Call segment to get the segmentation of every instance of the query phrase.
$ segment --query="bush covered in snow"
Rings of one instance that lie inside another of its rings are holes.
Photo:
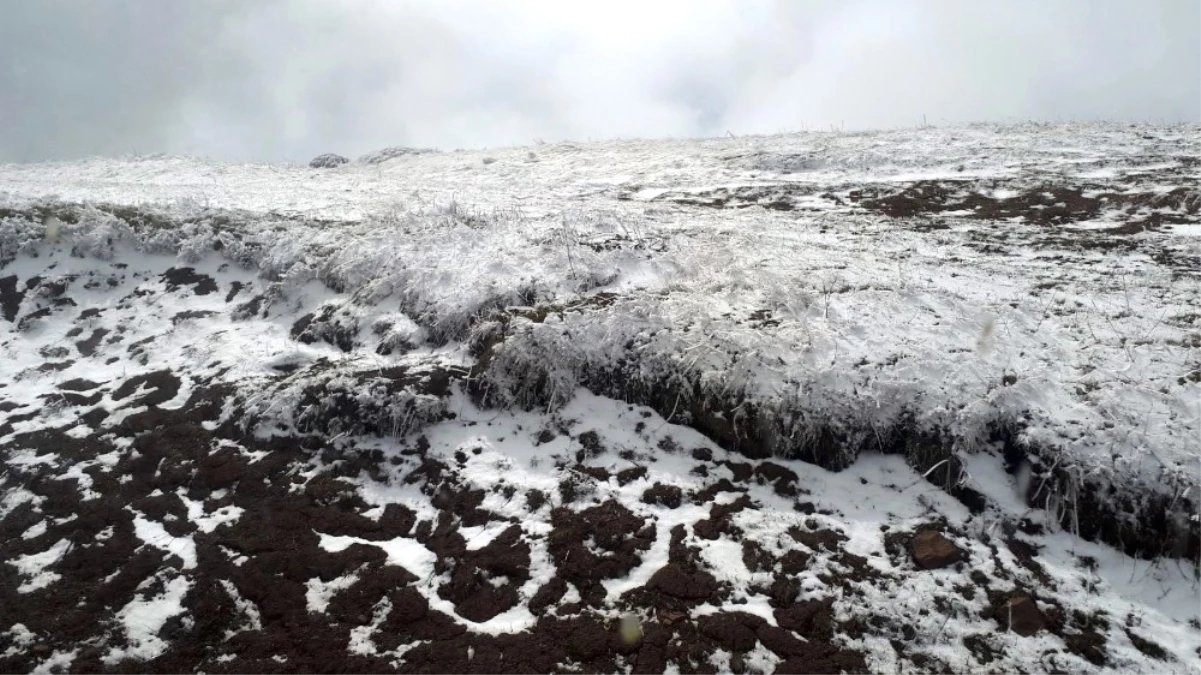
[[[350,162],[347,158],[337,154],[331,153],[326,153],[318,156],[311,160],[309,164],[310,168],[320,168],[318,169],[335,168]]]

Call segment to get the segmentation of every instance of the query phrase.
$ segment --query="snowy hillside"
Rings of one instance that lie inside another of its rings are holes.
[[[332,169],[230,164],[161,156],[0,168],[0,560],[0,669],[465,672],[569,670],[655,672],[1195,671],[1201,664],[1201,493],[1201,127],[1033,126],[537,146],[481,152],[383,151]]]

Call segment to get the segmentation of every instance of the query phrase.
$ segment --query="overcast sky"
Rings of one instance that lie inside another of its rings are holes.
[[[1201,3],[1196,0],[843,0],[832,2],[797,0],[478,1],[460,0],[8,0],[0,9],[0,161],[35,161],[97,155],[168,152],[241,160],[303,161],[330,150],[351,156],[388,146],[481,147],[569,139],[705,136],[813,129],[912,126],[922,122],[1055,120],[1201,121]]]

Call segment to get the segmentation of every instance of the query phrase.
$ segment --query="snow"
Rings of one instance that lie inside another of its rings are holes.
[[[47,531],[46,520],[41,520],[34,525],[28,528],[21,536],[22,539],[33,539],[39,537]]]
[[[35,505],[44,500],[44,498],[23,488],[18,487],[8,490],[0,499],[0,517],[4,517],[8,515],[19,506],[25,503],[31,503]]]
[[[837,473],[795,461],[776,460],[799,474],[797,486],[818,502],[836,507],[835,516],[800,514],[768,486],[751,486],[749,496],[764,507],[737,513],[734,522],[750,539],[783,552],[791,545],[785,530],[814,520],[847,536],[843,550],[866,557],[869,565],[882,571],[900,573],[886,557],[881,525],[901,530],[926,521],[932,512],[971,532],[986,532],[991,524],[1028,515],[1030,510],[1013,496],[1013,478],[982,456],[969,463],[973,484],[998,498],[991,513],[981,520],[944,492],[925,481],[898,456],[872,455]],[[1163,626],[1166,633],[1179,636],[1178,658],[1189,662],[1188,645],[1201,646],[1201,636],[1186,623],[1197,616],[1198,586],[1188,571],[1165,559],[1155,564],[1136,560],[1103,545],[1083,541],[1064,531],[1039,539],[1045,547],[1036,558],[1061,589],[1047,597],[1070,598],[1081,586],[1080,556],[1091,556],[1098,561],[1091,583],[1097,598],[1093,605],[1113,618],[1135,613],[1147,625]],[[599,484],[591,504],[614,497],[634,513],[654,518],[658,537],[628,576],[603,582],[610,602],[626,591],[641,586],[667,562],[668,531],[677,524],[691,525],[709,515],[709,505],[667,509],[642,503],[638,497],[647,484],[667,475],[686,487],[698,487],[700,481],[673,467],[679,455],[658,454],[646,479],[624,486]],[[538,413],[478,411],[461,402],[460,417],[425,430],[433,455],[449,459],[464,447],[508,447],[517,425],[529,430]],[[863,583],[864,596],[855,606],[896,613],[899,621],[913,623],[917,608],[927,608],[942,586],[954,584],[959,572],[934,570],[881,589]],[[755,579],[744,566],[740,546],[725,538],[710,542],[698,540],[704,559],[719,577],[742,589],[745,604],[701,605],[691,616],[731,610],[757,614],[774,624],[774,616],[764,597],[747,591]],[[628,405],[582,392],[563,411],[586,421],[586,428],[600,430],[601,440],[612,451],[592,462],[612,466],[613,449],[620,447],[655,447],[647,438],[637,439],[622,416],[630,414]],[[470,487],[488,489],[502,479],[521,488],[545,484],[537,472],[528,472],[516,452],[510,470],[495,472],[496,452],[469,455],[460,473]],[[932,615],[917,623],[918,630],[950,644],[981,629],[969,620]],[[802,573],[803,600],[824,598],[833,591],[819,576],[840,573],[817,554],[813,568]],[[1058,644],[1053,636],[1011,643],[1013,663],[1036,662],[1043,651]],[[963,539],[955,542],[969,551],[969,568],[995,574],[992,550],[979,541]],[[646,428],[681,440],[696,432],[651,415]],[[493,632],[500,621],[521,616],[520,607],[481,625],[461,620],[472,631]],[[936,653],[961,669],[973,666],[949,648]],[[360,542],[382,547],[394,563],[405,560],[405,553],[394,553],[395,542]],[[353,538],[323,537],[323,547],[348,546]],[[529,532],[546,514],[526,514],[522,527]],[[963,606],[971,617],[983,608],[981,596]],[[1003,547],[998,553],[1009,569],[1022,569]],[[887,640],[878,645],[888,664],[896,661]],[[549,578],[554,565],[535,561],[531,566]],[[487,421],[486,432],[469,425],[472,420]],[[722,493],[715,502],[729,502],[736,496]],[[517,621],[505,630],[518,630],[527,623]],[[1138,660],[1137,652],[1128,652],[1121,658]],[[420,546],[402,539],[405,548]]]
[[[187,508],[189,520],[193,522],[201,532],[209,533],[214,531],[219,525],[236,522],[245,510],[240,507],[230,505],[219,507],[210,513],[206,513],[202,502],[189,499],[185,490],[181,488],[175,493]],[[214,495],[218,500],[221,496]]]
[[[846,537],[840,549],[905,582],[862,583],[854,600],[824,580],[840,575],[841,564],[814,550],[814,566],[798,576],[805,600],[837,596],[844,616],[871,609],[913,629],[955,671],[976,669],[960,642],[982,631],[985,598],[956,598],[953,614],[920,613],[954,581],[949,570],[915,575],[889,557],[882,529],[905,533],[936,518],[957,530],[970,564],[1007,590],[1033,579],[1008,550],[984,543],[1023,517],[1046,525],[1036,558],[1050,579],[1044,598],[1138,621],[1183,664],[1196,666],[1198,588],[1195,576],[1171,560],[1142,561],[1062,529],[1054,510],[1028,507],[1022,491],[1031,474],[1009,475],[991,432],[1005,426],[1075,481],[1110,486],[1139,503],[1158,497],[1176,504],[1201,495],[1201,383],[1196,380],[1201,276],[1196,212],[1155,208],[1172,222],[1127,236],[1108,233],[1132,216],[1112,210],[1063,226],[976,220],[969,209],[887,219],[850,196],[859,189],[895,190],[917,181],[944,181],[958,191],[1006,201],[1056,185],[1078,186],[1083,194],[1196,192],[1201,128],[1181,125],[1145,139],[1137,129],[1101,125],[986,126],[846,134],[804,134],[691,141],[632,141],[454,153],[385,151],[331,171],[162,156],[0,167],[0,275],[68,280],[75,304],[16,326],[49,304],[31,290],[0,341],[0,390],[13,415],[39,411],[0,433],[0,443],[49,426],[69,426],[76,441],[111,434],[145,406],[132,403],[152,386],[115,401],[111,391],[134,376],[170,368],[182,378],[178,392],[157,407],[179,409],[205,381],[226,382],[259,436],[314,434],[308,392],[344,389],[390,427],[386,438],[366,440],[331,432],[330,444],[353,441],[393,456],[419,432],[465,487],[485,491],[482,508],[518,523],[531,550],[530,576],[515,607],[483,623],[457,619],[473,633],[502,634],[535,625],[528,601],[557,573],[546,543],[552,510],[615,500],[654,525],[656,539],[627,576],[603,581],[609,605],[667,565],[670,531],[690,527],[736,494],[673,509],[640,501],[655,482],[694,492],[713,482],[692,474],[691,448],[743,462],[694,429],[687,399],[666,414],[585,388],[617,370],[626,389],[653,383],[751,405],[783,454],[804,446],[815,424],[840,431],[854,462],[842,472],[777,458],[797,475],[796,488],[823,511],[804,515],[767,484],[747,487],[755,506],[732,516],[746,538],[776,552],[799,547],[786,533],[811,522]],[[162,522],[135,511],[137,539],[183,559],[183,567],[155,597],[139,596],[118,611],[130,643],[105,659],[152,658],[168,647],[158,632],[182,607],[198,564],[196,538],[239,522],[243,508],[212,508],[182,487],[165,496],[179,499],[198,535],[171,536]],[[978,515],[878,444],[898,428],[935,432],[950,440],[965,485],[985,496],[989,506]],[[445,397],[407,390],[382,395],[358,378],[394,367],[425,374],[473,366],[482,342],[494,346],[477,378],[506,406],[481,410],[463,390]],[[697,607],[690,616],[737,610],[776,620],[736,539],[688,540],[738,603]],[[325,552],[370,545],[410,572],[431,608],[456,617],[454,604],[440,597],[435,553],[412,537],[377,540],[317,532]],[[110,471],[134,451],[128,439],[115,439],[116,451],[80,460],[20,447],[4,456],[7,469],[74,478],[83,499],[99,499],[90,471]],[[612,472],[645,465],[642,479],[595,483],[582,504],[562,504],[557,488],[586,431],[596,431],[609,452],[583,461]],[[5,559],[22,575],[21,594],[45,589],[60,577],[52,568],[73,544],[41,542],[49,521],[41,515],[20,537],[43,550]],[[394,502],[431,521],[439,512],[417,485],[358,478],[355,487],[374,521]],[[1001,633],[1004,667],[1089,668],[1075,656],[1045,660],[1062,642],[1048,633],[1026,641]],[[119,360],[74,358],[60,370],[40,371],[54,348],[71,345],[97,328],[123,335]],[[80,411],[47,403],[76,377],[99,382],[106,419],[95,429],[80,423]],[[293,339],[297,319],[325,311],[359,340],[352,348]],[[220,282],[221,293],[169,293],[163,273],[185,265]],[[319,613],[360,578],[353,573],[305,585],[307,611]],[[372,638],[391,608],[386,597],[348,638],[351,654],[381,655]],[[856,643],[880,671],[902,667],[887,639],[875,634]],[[1106,635],[1113,664],[1146,664],[1120,627]],[[470,552],[491,544],[510,522],[459,528]],[[17,484],[0,496],[0,518],[45,499]],[[258,608],[223,581],[247,632],[263,627]],[[133,206],[171,225],[136,225],[115,215],[113,206]],[[3,213],[42,207],[66,209],[43,225]],[[763,647],[743,656],[747,666],[769,672],[779,659]],[[531,513],[520,496],[533,489],[550,496],[547,505]],[[38,667],[67,667],[71,653],[55,652]],[[224,439],[211,449],[265,457]],[[224,295],[234,281],[244,288],[232,303]],[[734,477],[731,469],[714,464],[711,477]],[[713,665],[728,669],[730,654],[717,653]],[[33,640],[12,626],[10,643]],[[232,309],[261,296],[254,310]]]
[[[227,640],[234,635],[243,631],[258,631],[262,629],[261,613],[256,605],[242,596],[235,585],[230,581],[222,579],[220,583],[222,587],[231,598],[238,612],[245,617],[245,623],[237,629],[227,629],[226,634]]]
[[[683,229],[669,220],[658,226],[619,200],[603,205],[615,215],[568,211],[556,218],[535,219],[508,205],[480,206],[473,212],[455,202],[374,217],[333,230],[294,222],[295,237],[275,242],[258,263],[266,274],[284,274],[284,284],[306,305],[329,295],[303,284],[315,275],[336,275],[374,295],[398,292],[405,307],[437,334],[463,338],[470,317],[492,301],[532,289],[549,298],[572,296],[581,283],[624,295],[605,311],[573,313],[535,325],[517,321],[496,368],[500,373],[553,362],[552,382],[562,382],[558,398],[566,398],[581,370],[604,368],[620,355],[621,345],[637,343],[643,370],[703,378],[722,390],[746,392],[767,407],[843,419],[850,429],[888,429],[904,415],[916,414],[919,424],[950,424],[968,449],[994,420],[1030,415],[1022,434],[1029,442],[1062,450],[1087,474],[1114,442],[1132,446],[1123,470],[1151,485],[1183,481],[1196,454],[1186,441],[1198,428],[1194,388],[1174,382],[1188,367],[1187,354],[1161,349],[1183,332],[1162,322],[1165,316],[1182,313],[1197,297],[1197,283],[1173,282],[1163,294],[1164,274],[1135,261],[1114,260],[1095,270],[1078,270],[1052,296],[1032,304],[1027,276],[1044,275],[1035,259],[1001,265],[956,246],[931,249],[926,239],[847,214],[840,235],[828,236],[748,209],[696,220]],[[283,334],[246,334],[251,326],[212,322],[206,341],[183,332],[175,354],[201,360],[230,353],[263,354],[265,346],[286,344]],[[635,231],[642,241],[663,240],[668,250],[660,254],[586,249],[575,243],[592,232],[606,236]],[[291,348],[252,365],[240,358],[237,371],[263,373],[284,358],[310,360],[320,351]],[[259,179],[227,186],[243,208],[274,193]],[[738,315],[764,305],[783,321],[766,333],[741,321]],[[991,349],[971,351],[984,321],[997,321],[1001,329]],[[316,248],[332,250],[325,274],[297,256]],[[882,353],[905,357],[888,371],[877,373],[852,364],[878,361]],[[1027,374],[1011,392],[994,384],[1008,371]],[[865,397],[891,403],[867,416],[858,401]],[[1099,386],[1083,399],[1076,392],[1081,379],[1100,379]],[[23,167],[13,177],[17,186],[46,167]],[[626,148],[599,147],[606,158],[624,158]],[[487,199],[485,175],[470,193]],[[1126,427],[1143,431],[1135,442],[1119,433]],[[1157,338],[1136,347],[1126,342],[1144,334]],[[439,163],[444,157],[433,153],[409,159]],[[963,254],[964,264],[950,264],[948,254]],[[1087,294],[1088,304],[1072,306]]]
[[[38,675],[54,673],[69,672],[69,669],[79,650],[74,650],[67,652],[55,650],[52,654],[35,668],[31,672]]]
[[[135,512],[134,524],[136,536],[146,544],[162,550],[171,555],[178,555],[183,561],[184,569],[194,568],[197,563],[197,554],[195,544],[191,536],[176,537],[169,534],[161,523],[147,518],[142,514]]]
[[[506,529],[501,523],[491,523],[481,526],[469,527],[465,526],[460,528],[460,532],[466,540],[466,550],[470,551],[484,548]]]
[[[22,467],[30,467],[40,465],[56,465],[58,458],[54,453],[49,453],[42,455],[36,455],[33,451],[27,450],[23,450],[12,454],[8,460],[9,464]]]
[[[127,658],[149,660],[163,652],[167,648],[167,644],[158,634],[168,619],[184,611],[182,601],[191,585],[186,577],[178,576],[167,581],[163,592],[153,597],[138,597],[122,608],[117,614],[118,619],[123,625],[130,646],[123,648],[113,647],[104,658],[106,664],[113,665]]]
[[[10,656],[20,651],[27,646],[35,642],[36,636],[22,623],[15,623],[10,628],[5,631],[5,636],[8,640],[9,646],[5,649],[4,656]]]
[[[360,544],[378,547],[386,553],[390,564],[402,567],[420,578],[432,576],[436,556],[424,546],[412,539],[402,537],[384,541],[374,541],[348,536],[334,536],[318,533],[320,537],[320,548],[332,552],[342,551],[354,544]]]
[[[15,557],[7,563],[17,568],[18,572],[26,578],[18,588],[18,593],[29,593],[42,589],[60,579],[61,575],[49,569],[56,563],[71,549],[72,543],[64,538],[42,552]]]
[[[329,603],[337,593],[350,587],[358,581],[358,575],[348,574],[326,582],[317,577],[309,579],[306,583],[306,605],[309,612],[324,613]]]
[[[1194,224],[1174,224],[1170,226],[1171,233],[1176,236],[1193,237],[1197,237],[1201,236],[1201,224],[1192,223]]]
[[[643,553],[640,564],[623,578],[604,581],[608,600],[615,600],[628,591],[644,586],[656,572],[668,563],[668,556],[671,530],[676,524],[698,521],[707,515],[709,509],[700,507],[683,507],[665,517],[660,517],[656,522],[656,538],[650,549]]]

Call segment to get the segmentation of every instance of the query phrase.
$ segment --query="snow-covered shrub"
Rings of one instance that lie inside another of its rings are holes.
[[[338,167],[349,162],[347,158],[334,153],[326,153],[318,156],[311,160],[309,164],[309,168],[325,169]]]

